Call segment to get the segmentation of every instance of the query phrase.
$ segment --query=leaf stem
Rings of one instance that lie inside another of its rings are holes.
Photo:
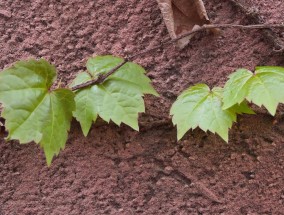
[[[114,73],[125,64],[129,61],[125,59],[124,58],[123,62],[122,62],[118,65],[105,74],[99,75],[98,78],[91,80],[82,84],[77,85],[71,88],[72,92],[73,91],[84,88],[89,87],[89,86],[103,83],[108,77]]]
[[[100,75],[99,77],[95,79],[82,84],[77,85],[71,88],[72,92],[73,91],[88,87],[92,85],[100,84],[104,82],[109,76],[113,74],[120,68],[128,62],[138,57],[142,56],[146,54],[154,51],[163,47],[174,43],[178,41],[179,40],[199,32],[205,31],[211,29],[230,29],[228,28],[241,29],[247,30],[254,29],[270,29],[275,28],[284,29],[284,24],[263,24],[249,25],[227,24],[207,24],[209,25],[204,25],[184,34],[181,35],[174,39],[168,39],[163,42],[160,44],[152,48],[144,50],[126,58],[123,59],[125,60],[108,72],[108,73]]]

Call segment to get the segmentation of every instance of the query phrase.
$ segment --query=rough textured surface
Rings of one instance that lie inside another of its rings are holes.
[[[0,147],[0,214],[50,214],[54,215],[71,214],[209,214],[282,214],[284,210],[284,122],[281,118],[283,106],[277,114],[278,123],[262,109],[258,109],[259,115],[241,117],[230,133],[230,144],[226,144],[218,137],[211,134],[207,135],[200,131],[189,132],[183,140],[177,143],[175,129],[170,126],[163,126],[145,129],[138,133],[125,126],[118,128],[112,124],[93,127],[88,138],[84,138],[78,124],[74,121],[66,149],[54,161],[51,167],[47,169],[42,151],[34,144],[20,145],[16,142],[5,143],[2,136]],[[0,69],[10,65],[16,60],[31,57],[45,57],[57,66],[62,84],[66,85],[84,67],[87,57],[93,54],[110,54],[126,56],[151,47],[168,38],[168,34],[155,0],[116,0],[75,0],[48,1],[38,0],[0,0]],[[284,65],[283,55],[272,52],[275,45],[274,38],[259,30],[245,31],[231,29],[224,31],[220,38],[205,34],[195,37],[189,46],[181,51],[172,45],[135,60],[148,70],[148,76],[152,78],[154,85],[161,95],[158,99],[151,96],[146,96],[147,114],[141,115],[141,122],[148,123],[168,116],[170,106],[180,92],[193,83],[204,82],[210,85],[222,85],[226,80],[226,76],[241,66],[252,69],[257,65]],[[278,23],[283,22],[284,5],[281,0],[244,0],[238,1],[248,8],[247,13],[235,6],[234,1],[205,0],[204,2],[213,23],[232,23],[251,24],[257,21]],[[283,33],[276,32],[277,40],[283,41]],[[251,19],[251,10],[258,19]]]

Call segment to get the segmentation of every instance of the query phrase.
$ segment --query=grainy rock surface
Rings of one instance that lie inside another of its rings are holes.
[[[263,109],[257,109],[258,115],[252,116],[242,116],[230,132],[230,143],[226,144],[217,136],[197,130],[188,133],[181,142],[176,142],[176,130],[170,126],[163,126],[144,129],[138,133],[125,126],[119,128],[111,124],[94,126],[86,139],[83,136],[78,123],[73,123],[66,148],[54,161],[50,169],[46,165],[42,151],[35,144],[21,145],[13,141],[5,143],[2,136],[0,147],[0,214],[9,215],[48,214],[52,215],[135,214],[284,214],[284,122],[281,118],[283,107],[279,107],[278,123]],[[88,56],[95,54],[110,54],[125,56],[153,47],[169,37],[155,0],[91,0],[0,0],[0,68],[3,69],[19,59],[44,57],[57,66],[62,84],[67,85],[84,66]],[[226,30],[218,38],[208,34],[197,35],[185,49],[179,50],[172,45],[134,60],[145,67],[161,97],[146,96],[146,104],[147,114],[142,114],[139,120],[145,124],[162,119],[168,116],[170,106],[180,92],[194,83],[204,82],[211,86],[223,85],[229,74],[239,67],[252,69],[257,65],[284,65],[283,55],[273,52],[277,45],[274,41],[283,42],[283,33],[254,30],[248,31]],[[252,24],[258,21],[268,23],[282,23],[284,6],[282,0],[239,0],[249,10],[243,11],[230,0],[204,0],[209,16],[213,23],[229,23]],[[257,19],[252,19],[251,11]]]

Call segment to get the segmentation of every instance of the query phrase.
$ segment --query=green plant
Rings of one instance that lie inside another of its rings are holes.
[[[150,84],[150,79],[145,74],[145,70],[140,66],[134,63],[128,62],[120,68],[112,75],[107,78],[102,84],[90,86],[86,88],[78,90],[76,92],[75,100],[77,108],[74,115],[81,125],[84,134],[86,137],[93,121],[95,121],[98,115],[107,122],[111,120],[119,126],[122,122],[139,131],[138,122],[138,113],[145,111],[144,103],[142,98],[143,94],[151,94],[157,96],[159,95]],[[110,70],[123,62],[122,58],[110,56],[98,56],[94,58],[90,58],[87,63],[87,72],[79,73],[71,85],[71,87],[96,79],[102,74],[106,74]]]
[[[16,62],[12,67],[0,72],[0,101],[4,107],[2,114],[8,134],[7,140],[15,139],[24,144],[33,141],[40,144],[44,151],[49,166],[54,155],[58,155],[59,151],[65,147],[71,120],[73,116],[80,122],[83,133],[87,136],[92,123],[100,116],[106,122],[112,121],[119,126],[122,122],[139,131],[138,114],[145,111],[143,95],[148,94],[159,96],[150,83],[150,79],[145,74],[145,70],[140,66],[131,62],[127,62],[121,58],[110,56],[98,56],[87,60],[87,71],[79,73],[71,84],[69,88],[52,88],[56,78],[56,69],[45,60],[32,60]],[[240,69],[230,75],[229,79],[223,88],[215,86],[212,90],[205,84],[197,84],[184,91],[173,105],[170,112],[173,124],[177,126],[177,135],[180,140],[188,130],[198,127],[205,131],[216,133],[228,142],[228,130],[237,119],[237,114],[255,114],[246,103],[251,102],[259,106],[264,105],[273,116],[279,103],[284,103],[284,94],[280,93],[284,91],[284,68],[280,67],[264,66],[266,67],[257,67],[255,73],[245,69]]]
[[[96,121],[98,115],[107,122],[111,120],[118,125],[124,123],[138,131],[138,113],[145,111],[143,95],[148,94],[159,95],[150,84],[150,80],[145,74],[145,70],[139,65],[132,63],[125,63],[121,66],[123,59],[111,56],[97,56],[88,60],[86,72],[79,73],[71,85],[72,87],[89,82],[95,82],[113,68],[119,67],[114,74],[110,75],[96,84],[79,88],[74,90],[61,88],[51,89],[56,77],[56,69],[45,60],[32,60],[16,62],[12,67],[5,70],[0,73],[0,102],[3,103],[4,109],[1,116],[5,119],[5,126],[9,133],[6,140],[16,139],[22,144],[31,142],[33,141],[40,144],[44,151],[48,165],[50,166],[53,156],[58,154],[65,146],[72,117],[73,116],[80,122],[84,135],[87,135],[93,121]]]
[[[204,84],[198,84],[184,91],[173,105],[171,109],[171,115],[173,115],[173,122],[177,127],[177,131],[178,139],[181,139],[188,130],[198,127],[205,131],[209,131],[218,134],[228,143],[228,131],[237,118],[237,114],[254,114],[247,104],[248,101],[259,106],[264,106],[267,108],[271,115],[275,115],[277,107],[279,103],[284,103],[284,74],[284,68],[273,66],[264,66],[262,67],[257,67],[254,73],[246,69],[239,69],[228,77],[230,78],[225,85],[224,88],[216,87],[210,90],[208,86]]]
[[[226,109],[237,103],[241,103],[244,99],[255,104],[259,106],[263,106],[267,108],[271,115],[275,115],[278,104],[284,102],[284,83],[284,68],[280,67],[266,66],[261,67],[257,67],[254,73],[246,69],[240,69],[235,72],[229,76],[229,81],[225,84],[224,91],[224,103],[223,108]]]
[[[16,62],[13,66],[0,73],[0,101],[4,108],[1,115],[5,120],[5,127],[8,132],[7,140],[15,139],[24,144],[33,141],[40,144],[44,151],[49,166],[52,160],[65,146],[72,118],[73,116],[80,122],[83,133],[87,135],[93,122],[95,122],[98,116],[107,122],[112,121],[118,125],[124,123],[138,131],[138,114],[145,111],[143,99],[144,94],[158,95],[150,83],[150,79],[145,75],[145,70],[140,66],[130,61],[138,57],[159,49],[163,46],[169,45],[189,36],[210,29],[226,29],[230,28],[249,29],[259,29],[284,28],[283,24],[240,25],[230,24],[211,24],[202,26],[173,39],[167,39],[158,45],[135,54],[124,59],[111,56],[99,56],[89,59],[86,66],[88,71],[79,73],[69,88],[53,87],[56,77],[56,69],[45,60],[32,60]],[[263,105],[274,115],[279,102],[284,102],[284,96],[276,93],[284,89],[284,69],[279,67],[258,67],[255,74],[245,69],[239,70],[231,76],[224,89],[217,87],[210,90],[207,85],[201,84],[193,86],[180,95],[171,108],[171,115],[173,115],[173,122],[177,127],[179,140],[190,129],[199,127],[205,131],[209,130],[220,135],[224,140],[228,142],[228,130],[236,120],[238,114],[246,113],[250,114],[254,113],[247,104],[245,99],[259,106]],[[4,124],[0,123],[0,127]]]

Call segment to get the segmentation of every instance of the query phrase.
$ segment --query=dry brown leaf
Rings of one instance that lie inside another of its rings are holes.
[[[172,39],[176,38],[180,35],[191,31],[196,28],[205,24],[211,24],[209,19],[205,8],[202,0],[157,0],[160,9],[163,15],[163,17],[169,33]],[[190,39],[194,35],[192,35],[178,41],[178,48],[184,48],[188,44]]]

